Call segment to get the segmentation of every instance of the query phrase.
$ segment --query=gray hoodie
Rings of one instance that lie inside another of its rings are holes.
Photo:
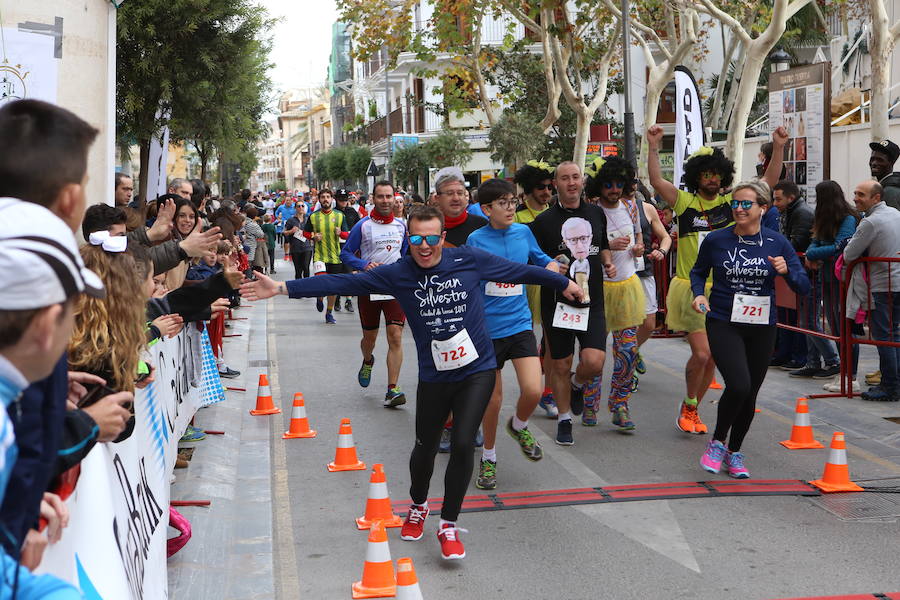
[[[873,206],[859,224],[844,251],[844,260],[848,263],[864,255],[871,257],[885,257],[896,258],[900,256],[900,212],[881,201]],[[895,291],[900,291],[900,263],[873,262],[869,264],[869,274],[870,288],[872,292],[887,292],[891,288]]]

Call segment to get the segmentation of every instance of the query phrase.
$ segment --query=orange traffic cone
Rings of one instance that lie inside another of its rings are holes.
[[[365,470],[366,464],[358,460],[352,434],[352,429],[350,419],[345,418],[341,420],[339,431],[339,437],[334,461],[327,464],[327,469],[332,472],[338,471]]]
[[[352,595],[353,599],[392,597],[396,595],[397,589],[394,569],[390,554],[386,530],[381,522],[377,521],[372,525],[368,541],[366,557],[361,581],[352,584]]]
[[[822,479],[808,482],[824,492],[841,492],[864,491],[861,487],[850,481],[846,454],[844,432],[834,432],[831,444],[830,455],[826,463]]]
[[[814,438],[812,428],[810,423],[808,406],[806,397],[797,398],[796,407],[795,420],[792,429],[790,439],[778,443],[790,449],[803,449],[824,448],[824,446]]]
[[[399,527],[403,524],[401,518],[393,513],[387,487],[386,478],[382,464],[374,464],[371,477],[367,503],[364,516],[356,519],[358,529],[362,530],[369,529],[375,520],[381,520],[385,527]]]
[[[304,438],[314,438],[317,434],[316,430],[310,429],[305,409],[304,399],[302,393],[295,393],[294,398],[289,431],[283,434],[283,439]]]
[[[419,586],[412,559],[410,558],[400,558],[397,562],[397,592],[396,596],[397,600],[423,600],[423,596]]]
[[[715,377],[715,373],[714,372],[713,377],[713,378],[709,387],[709,389],[718,390],[724,389],[722,385],[718,383]]]
[[[255,416],[276,414],[281,413],[280,409],[274,406],[273,400],[269,386],[268,379],[266,374],[260,374],[259,378],[256,409],[250,411],[250,414]]]

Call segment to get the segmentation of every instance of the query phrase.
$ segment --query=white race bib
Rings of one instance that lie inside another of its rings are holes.
[[[558,301],[552,323],[552,327],[571,329],[581,331],[586,331],[588,326],[588,321],[589,307],[577,308]]]
[[[465,366],[480,358],[467,331],[464,329],[451,338],[442,341],[432,340],[431,345],[432,354],[435,366],[438,371],[454,370]]]
[[[369,297],[370,301],[385,301],[394,300],[395,298],[390,295],[374,294],[370,294]]]
[[[731,322],[754,324],[769,324],[770,306],[770,297],[766,296],[756,296],[741,294],[734,294],[733,307],[731,317]]]
[[[314,261],[313,266],[313,270],[314,274],[324,273],[326,270],[325,263],[322,261]]]
[[[485,293],[488,296],[505,297],[522,295],[524,289],[522,284],[503,283],[495,282],[486,282]]]
[[[710,232],[708,231],[699,231],[698,233],[697,231],[698,237],[698,248],[703,242],[706,237]]]

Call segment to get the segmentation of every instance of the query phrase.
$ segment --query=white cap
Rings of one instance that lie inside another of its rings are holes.
[[[85,293],[95,297],[105,297],[105,291],[102,281],[96,274],[86,268],[80,254],[73,234],[64,222],[44,207],[12,198],[0,198],[0,310],[30,310],[61,303],[78,294]]]

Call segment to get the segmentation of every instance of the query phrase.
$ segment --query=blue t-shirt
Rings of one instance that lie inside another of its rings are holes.
[[[542,268],[510,261],[476,248],[444,248],[440,263],[430,269],[421,269],[409,254],[395,263],[355,274],[327,275],[286,282],[289,296],[293,298],[333,295],[354,296],[373,293],[393,295],[401,305],[416,343],[419,367],[419,379],[428,382],[450,382],[461,381],[473,373],[497,368],[492,342],[486,326],[481,289],[481,280],[544,285],[563,291],[570,281],[565,277]],[[433,342],[447,340],[461,334],[465,330],[478,357],[461,368],[442,370],[437,368],[432,350]]]
[[[518,263],[530,263],[544,267],[553,260],[539,248],[529,227],[519,223],[512,223],[508,229],[496,229],[489,225],[474,231],[467,240],[467,246],[479,248]],[[496,339],[507,337],[525,331],[532,331],[532,318],[524,288],[520,288],[522,293],[512,296],[496,296],[492,290],[486,290],[486,286],[491,282],[482,282],[481,286],[484,297],[484,306],[491,338]]]
[[[469,205],[467,209],[467,213],[474,215],[479,216],[486,219],[488,218],[483,211],[481,204],[476,202]]]
[[[778,274],[767,257],[782,256],[786,261],[789,272],[783,276],[792,290],[801,295],[807,294],[810,288],[809,278],[789,241],[779,232],[763,227],[758,234],[742,237],[734,233],[735,226],[731,225],[708,234],[700,246],[697,259],[689,274],[694,297],[704,294],[704,286],[711,269],[713,278],[712,288],[709,299],[709,317],[731,322],[732,307],[735,293],[756,296],[766,296],[770,297],[769,324],[773,325],[776,321],[774,282]]]
[[[288,219],[296,215],[296,205],[292,206],[289,206],[285,203],[280,205],[275,211],[276,223],[276,232],[281,233],[283,230]],[[280,219],[280,222],[277,220]]]

